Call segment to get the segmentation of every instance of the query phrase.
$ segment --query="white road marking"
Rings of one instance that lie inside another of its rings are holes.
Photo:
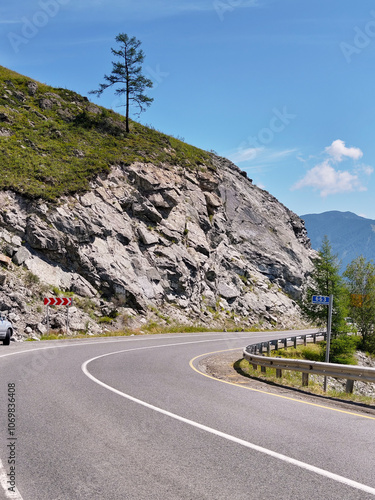
[[[85,345],[99,345],[111,343],[127,342],[131,342],[135,340],[156,340],[156,336],[151,336],[149,337],[143,337],[139,338],[129,337],[114,340],[100,341],[91,341],[79,342],[68,345],[55,345],[30,349],[22,351],[10,352],[0,355],[0,358],[22,354],[33,353],[33,352],[47,350],[60,348],[77,347]],[[128,349],[124,351],[118,351],[121,352],[125,352],[134,350],[138,350],[172,346],[211,342],[227,340],[239,340],[248,338],[248,335],[244,336],[210,339],[188,342],[181,342],[161,345],[159,346],[148,346],[137,348]],[[24,500],[16,487],[14,493],[8,490],[8,479],[7,472],[3,465],[3,464],[0,458],[0,484],[3,489],[7,499],[16,500]],[[191,335],[174,335],[167,338],[191,338]],[[205,336],[211,333],[207,333],[197,334],[192,334],[195,336]],[[215,335],[219,335],[221,333],[212,333]]]
[[[10,352],[0,355],[1,358],[40,351],[62,348],[67,348],[91,345],[100,345],[114,343],[155,340],[160,339],[160,336],[140,336],[120,338],[108,340],[98,340],[95,338],[89,341],[78,341],[74,343],[66,345],[53,345],[28,349],[22,351]],[[201,343],[205,343],[219,341],[249,339],[253,340],[258,336],[263,335],[262,331],[256,334],[251,332],[233,332],[241,335],[227,337],[225,338],[219,337],[219,338],[188,342],[180,342],[155,346],[151,346],[129,349],[120,352],[125,352],[134,350],[149,349],[163,347]],[[0,483],[8,499],[17,500],[24,500],[16,487],[14,493],[8,490],[8,479],[7,472],[0,458]],[[226,332],[203,332],[201,333],[194,333],[186,335],[183,334],[169,335],[168,338],[187,338],[205,336],[212,334],[216,336],[220,335],[226,335]],[[115,354],[117,352],[109,354]]]
[[[0,355],[0,358],[34,352],[44,350],[63,348],[78,347],[86,345],[101,345],[111,343],[131,342],[140,341],[145,341],[158,339],[154,334],[149,336],[139,336],[120,338],[121,339],[102,341],[93,339],[93,341],[78,341],[68,345],[55,345],[43,347],[39,347],[34,349],[28,349],[21,351],[12,352]],[[249,339],[248,335],[242,336],[222,338],[218,338],[199,341],[198,342],[230,341],[245,339]],[[191,334],[195,336],[206,336],[212,333],[217,336],[221,333],[207,332],[208,333],[196,334]],[[173,335],[175,336],[168,336],[168,338],[191,338],[188,336]],[[164,347],[169,345],[174,346],[181,344],[177,343],[175,344],[167,344],[159,347]],[[236,334],[240,332],[232,332]],[[159,346],[151,346],[155,348]],[[239,349],[243,349],[243,347],[239,347]],[[195,342],[187,342],[190,343],[197,343]],[[251,337],[251,340],[255,337]],[[52,340],[47,342],[53,342]]]
[[[94,382],[99,385],[112,392],[133,402],[164,415],[194,427],[256,451],[290,464],[351,487],[365,492],[375,496],[375,488],[363,484],[309,464],[303,462],[265,448],[207,426],[186,418],[153,405],[118,390],[94,377],[88,370],[87,365],[94,361],[108,356],[141,349],[154,348],[151,346],[144,348],[129,349],[122,351],[117,351],[94,357],[83,363],[81,367],[84,374]],[[172,345],[170,344],[163,346],[153,346],[156,347],[164,347]],[[181,343],[181,345],[193,343],[192,341],[187,343]]]

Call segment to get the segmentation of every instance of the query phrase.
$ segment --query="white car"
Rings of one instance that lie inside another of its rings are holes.
[[[10,343],[11,336],[13,335],[13,326],[11,322],[4,317],[4,316],[0,315],[0,340],[3,340],[3,345],[9,345]]]

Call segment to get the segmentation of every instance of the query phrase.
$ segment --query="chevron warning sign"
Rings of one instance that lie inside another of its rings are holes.
[[[72,298],[70,297],[68,298],[54,297],[52,298],[44,298],[44,305],[49,306],[55,305],[72,306]]]

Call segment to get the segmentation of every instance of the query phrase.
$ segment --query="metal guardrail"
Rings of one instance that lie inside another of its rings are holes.
[[[347,379],[346,392],[353,392],[353,385],[355,380],[360,380],[366,382],[375,383],[375,368],[311,361],[264,356],[264,351],[269,355],[272,349],[295,346],[302,343],[305,345],[309,342],[315,342],[325,339],[327,333],[316,333],[264,342],[250,345],[245,348],[243,352],[243,357],[249,361],[256,370],[260,365],[264,373],[268,367],[276,370],[276,377],[282,377],[282,370],[289,370],[302,372],[302,385],[307,387],[309,374],[314,374]]]
[[[249,345],[245,348],[244,352],[246,351],[252,354],[256,354],[258,353],[263,354],[265,349],[268,355],[272,349],[278,350],[283,347],[285,348],[302,344],[307,345],[308,342],[316,343],[317,341],[326,340],[326,332],[318,332],[315,333],[283,338]]]

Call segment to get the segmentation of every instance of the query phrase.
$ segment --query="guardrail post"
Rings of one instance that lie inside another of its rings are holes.
[[[262,373],[266,373],[266,367],[265,366],[261,366],[261,371]]]
[[[280,342],[285,345],[288,340],[296,340],[292,337],[272,341],[249,345],[244,350],[243,357],[248,360],[253,369],[257,371],[259,366],[264,365],[262,372],[266,372],[266,367],[271,367],[275,369],[277,378],[281,378],[283,369],[302,372],[302,385],[307,387],[309,380],[309,374],[313,373],[323,375],[325,379],[324,390],[327,390],[328,377],[342,378],[347,379],[346,388],[346,392],[352,393],[354,388],[354,380],[361,380],[372,383],[375,383],[375,369],[366,367],[344,367],[330,363],[315,362],[287,359],[279,363],[272,359],[261,356],[256,356],[256,352],[260,349],[270,351],[273,345],[277,349]],[[301,339],[306,343],[307,337],[298,335],[297,340]],[[325,335],[323,332],[315,335],[320,338]],[[313,333],[308,338],[313,338]],[[280,365],[283,368],[275,368]]]
[[[279,348],[279,340],[276,340],[275,343],[275,350],[278,350]]]
[[[313,334],[313,343],[316,344],[317,340],[316,339],[317,335],[315,334]]]
[[[263,352],[263,343],[260,343],[259,346],[259,354],[261,354],[262,356]]]
[[[309,382],[309,373],[302,372],[302,385],[303,387],[307,387]]]
[[[302,337],[304,342],[304,346],[307,346],[307,336],[305,335],[303,336]]]
[[[295,350],[297,347],[297,337],[294,337],[293,339],[294,345],[293,343]]]
[[[270,351],[271,351],[270,345],[271,345],[269,341],[267,343],[267,355],[270,355]]]
[[[354,387],[354,380],[352,380],[348,379],[346,383],[346,393],[351,393],[349,394],[353,393]]]
[[[288,346],[288,341],[286,337],[284,340],[284,348],[287,348]]]

